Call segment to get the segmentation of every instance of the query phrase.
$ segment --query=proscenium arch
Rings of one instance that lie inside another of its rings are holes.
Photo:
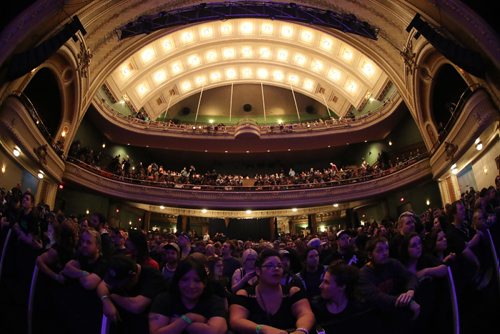
[[[380,90],[388,77],[375,62],[358,49],[334,36],[330,32],[313,27],[300,25],[284,21],[277,23],[273,21],[240,19],[229,21],[235,31],[248,22],[255,26],[253,32],[248,34],[240,33],[232,33],[219,39],[215,38],[204,38],[201,34],[201,29],[209,26],[215,36],[217,29],[222,29],[228,21],[205,22],[145,39],[143,43],[135,43],[132,49],[126,51],[134,53],[114,68],[110,77],[115,81],[108,84],[117,91],[132,91],[141,82],[146,82],[149,86],[143,98],[132,97],[138,110],[151,100],[158,97],[158,93],[169,96],[168,92],[177,84],[189,79],[192,83],[196,73],[215,69],[223,64],[227,65],[229,61],[222,59],[222,50],[230,42],[236,43],[241,47],[246,45],[252,48],[254,55],[249,57],[235,56],[229,60],[234,66],[246,66],[252,64],[276,69],[284,73],[292,71],[300,77],[314,81],[314,87],[303,89],[303,81],[293,87],[293,89],[324,104],[326,99],[316,93],[320,87],[327,90],[326,95],[333,94],[343,96],[345,100],[356,107],[368,92]],[[237,79],[218,80],[207,85],[201,85],[189,91],[187,95],[180,94],[175,102],[190,95],[195,94],[201,90],[243,81],[249,83],[262,83],[290,88],[290,84],[286,79],[279,81],[268,80],[273,73],[269,73],[268,79],[254,77],[244,81],[239,74]],[[155,88],[151,78],[154,72],[165,66],[165,61],[169,67],[176,62],[182,62],[182,75],[175,74]],[[191,68],[186,64],[187,58],[194,54],[203,57],[200,50],[213,50],[219,48],[221,52],[216,61],[207,61]],[[282,60],[277,59],[280,48],[289,51],[288,59],[300,53],[306,57],[307,66],[302,66],[292,59]],[[141,64],[141,53],[149,50],[155,54],[155,59],[146,64]],[[120,69],[129,66],[135,73],[120,82]],[[341,73],[340,85],[328,78],[328,71],[337,70]],[[267,47],[276,53],[267,59],[257,54],[262,47]],[[355,96],[349,94],[343,87],[353,81],[358,86]],[[187,33],[193,34],[193,40],[177,48],[180,38]],[[281,36],[279,29],[291,27],[294,36],[290,38]],[[311,42],[300,41],[304,32],[313,34],[315,40]],[[173,44],[172,51],[161,50],[161,44],[166,40]],[[258,31],[265,25],[272,25],[273,32],[267,35]],[[368,65],[372,70],[371,79],[361,71]],[[342,52],[347,50],[353,58],[349,61],[344,60]],[[310,68],[319,61],[323,68],[316,70]],[[324,41],[331,43],[330,49],[321,48]],[[160,110],[150,116],[156,117],[165,110]],[[238,53],[242,50],[234,50]]]

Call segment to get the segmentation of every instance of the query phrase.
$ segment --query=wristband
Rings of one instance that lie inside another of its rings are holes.
[[[180,317],[183,321],[185,321],[188,325],[192,324],[193,321],[188,317],[185,314]]]
[[[108,299],[111,297],[108,295],[104,295],[100,297],[101,301],[105,301],[103,300]]]
[[[263,324],[262,326],[262,324],[258,324],[255,329],[255,333],[258,334],[262,333]]]
[[[296,328],[295,331],[303,332],[305,334],[309,334],[309,331],[305,328]]]

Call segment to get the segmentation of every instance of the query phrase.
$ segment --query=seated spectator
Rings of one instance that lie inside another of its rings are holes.
[[[287,288],[280,285],[283,272],[283,266],[278,251],[271,249],[263,249],[256,263],[259,280],[258,284],[245,290],[238,290],[230,307],[230,324],[232,329],[239,333],[284,333],[305,334],[312,330],[315,320],[308,301],[303,291],[296,287]]]
[[[112,323],[111,332],[126,333],[134,334],[136,333],[148,333],[148,321],[147,316],[153,299],[159,294],[165,290],[165,284],[160,272],[149,267],[143,267],[127,256],[119,255],[115,255],[108,260],[108,264],[104,278],[99,284],[97,288],[97,294],[102,302],[103,312]]]
[[[342,260],[337,260],[330,265],[325,273],[323,280],[320,286],[321,292],[320,296],[313,299],[312,306],[317,322],[317,329],[322,328],[328,333],[382,333],[382,330],[374,314],[366,305],[361,302],[356,293],[359,281],[359,268],[347,264]]]
[[[255,263],[257,259],[258,255],[256,251],[250,248],[243,251],[242,262],[243,266],[235,270],[232,276],[232,280],[231,289],[233,293],[236,293],[238,290],[246,288],[248,286],[252,286],[256,284],[257,280],[256,270]]]
[[[227,325],[225,317],[227,311],[225,305],[224,299],[211,293],[208,287],[208,279],[206,271],[203,265],[191,258],[187,258],[180,263],[174,276],[169,292],[158,295],[155,299],[149,315],[149,325],[151,334],[167,333],[203,333],[224,334],[227,330]]]

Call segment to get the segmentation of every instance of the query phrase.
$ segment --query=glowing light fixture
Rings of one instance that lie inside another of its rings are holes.
[[[354,81],[350,80],[346,85],[345,87],[348,92],[352,94],[354,94],[357,90],[357,85]]]
[[[333,40],[327,37],[322,37],[320,42],[320,46],[323,50],[327,51],[331,51],[331,50],[333,46]]]
[[[258,78],[262,79],[266,79],[268,76],[268,70],[264,68],[260,68],[257,70],[257,74]]]
[[[187,80],[185,81],[181,84],[181,89],[185,92],[189,91],[190,89],[191,91],[192,86],[190,81]]]
[[[314,81],[310,79],[305,79],[303,85],[303,87],[305,90],[312,91],[314,87]]]
[[[299,79],[298,75],[294,74],[290,74],[289,76],[288,74],[288,81],[289,83],[294,85],[298,84],[299,80]]]
[[[41,170],[40,169],[37,175],[37,176],[39,179],[43,179],[44,177],[44,172]]]
[[[483,145],[481,142],[476,145],[476,150],[480,151],[481,149],[482,151]]]
[[[351,61],[353,57],[353,55],[352,51],[348,49],[344,49],[343,53],[342,54],[342,58],[346,61]]]
[[[247,214],[252,214],[252,210],[249,210],[249,209],[244,212]]]
[[[232,80],[230,79],[235,79],[237,77],[237,73],[235,69],[234,68],[230,68],[226,70],[225,74],[227,79]]]
[[[288,59],[288,51],[284,49],[279,49],[277,53],[277,59],[280,61],[286,62]]]
[[[430,205],[430,201],[428,198],[426,201],[426,205],[429,206]]]
[[[317,72],[321,72],[323,69],[323,64],[320,60],[316,59],[312,62],[311,67],[312,71]]]
[[[248,79],[253,77],[253,72],[251,68],[243,68],[241,71],[241,76],[244,78]]]
[[[21,149],[17,146],[16,145],[12,151],[12,155],[13,153],[16,158],[21,155]]]
[[[221,77],[221,76],[220,72],[216,71],[217,72],[212,72],[210,75],[210,80],[213,82],[220,81]]]
[[[236,53],[234,48],[224,48],[222,54],[223,54],[223,58],[227,60],[227,59],[231,59],[235,58]]]
[[[281,28],[281,36],[289,39],[293,37],[294,31],[293,27],[289,25],[283,25]]]
[[[270,48],[266,47],[261,47],[259,50],[259,54],[261,58],[268,59],[272,56]]]
[[[362,67],[362,71],[365,76],[369,78],[373,76],[375,71],[373,64],[372,64],[369,62],[365,62]]]
[[[138,94],[142,97],[148,93],[149,92],[149,88],[146,83],[143,83],[136,87],[136,89]]]
[[[292,212],[296,212],[299,210],[296,208],[292,208]]]
[[[254,30],[254,27],[252,22],[248,21],[244,22],[240,25],[240,32],[245,35],[252,34]]]
[[[161,210],[165,209],[165,208],[162,204],[160,207]]]
[[[208,210],[207,209],[203,209],[200,211],[204,214],[208,212]]]
[[[141,58],[144,63],[148,63],[149,62],[155,57],[155,53],[153,48],[146,48],[141,54]]]
[[[302,41],[306,43],[311,43],[313,41],[314,37],[314,35],[312,31],[308,30],[303,30],[300,35],[301,42]]]
[[[226,22],[220,26],[220,33],[223,35],[227,35],[225,36],[232,34],[232,32],[233,28],[231,23]]]
[[[282,71],[276,70],[274,71],[273,72],[273,77],[275,81],[283,81],[284,77],[284,75]]]
[[[333,207],[338,208],[339,206],[339,204],[338,203],[334,203],[333,206]]]
[[[217,60],[218,56],[216,51],[214,50],[210,50],[206,53],[205,57],[208,63],[209,62],[213,62]]]
[[[195,78],[195,82],[197,86],[202,86],[206,84],[207,80],[206,76],[205,76],[201,75],[203,76],[198,76]]]
[[[212,27],[208,26],[204,26],[206,27],[203,27],[199,30],[200,34],[201,37],[205,39],[212,38],[213,36],[213,31]]]
[[[162,46],[165,52],[168,52],[174,49],[175,45],[173,41],[169,37],[168,39],[164,39],[161,43]]]
[[[197,55],[190,55],[187,59],[188,64],[192,67],[195,67],[200,65],[201,64],[201,60],[199,56]]]
[[[178,74],[182,72],[183,70],[183,66],[181,62],[179,61],[175,61],[171,66],[172,71],[174,74]]]
[[[182,33],[181,37],[181,41],[186,44],[194,41],[194,35],[192,31],[187,31],[183,33]]]
[[[158,70],[153,76],[153,80],[157,83],[161,83],[165,81],[167,77],[166,71],[164,70]]]
[[[123,66],[121,70],[121,73],[124,78],[128,78],[131,74],[131,69],[126,65],[127,66]]]
[[[267,35],[269,35],[273,34],[274,28],[273,24],[269,23],[263,23],[261,27],[261,33]]]
[[[297,65],[302,66],[304,65],[306,61],[306,57],[302,54],[298,53],[294,55],[294,60]]]
[[[341,72],[339,70],[335,69],[330,69],[328,73],[328,78],[333,81],[339,81],[341,77]]]
[[[251,58],[253,55],[253,51],[252,47],[248,46],[243,46],[241,50],[241,54],[243,58]]]

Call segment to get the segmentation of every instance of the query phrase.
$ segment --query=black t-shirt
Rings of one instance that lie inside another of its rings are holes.
[[[110,291],[110,293],[114,293],[126,297],[135,297],[140,295],[148,298],[152,300],[166,289],[165,283],[162,275],[158,270],[148,267],[141,267],[141,272],[137,284],[130,289],[117,291]],[[112,327],[111,333],[129,333],[133,334],[149,332],[149,325],[147,316],[151,305],[148,306],[145,311],[140,314],[131,314],[116,304],[122,320],[120,323],[114,324],[117,328]]]
[[[156,297],[151,308],[151,312],[163,315],[170,318],[176,318],[188,313],[195,313],[204,316],[207,320],[213,317],[226,317],[225,300],[219,297],[220,296],[212,295],[206,298],[200,299],[194,308],[188,309],[181,301],[174,297],[169,292],[164,292]]]
[[[283,296],[282,302],[278,311],[274,314],[268,314],[266,311],[262,309],[257,300],[254,286],[253,286],[246,289],[248,296],[236,295],[231,298],[231,304],[237,304],[242,306],[248,310],[249,312],[248,320],[260,324],[272,326],[281,329],[291,329],[296,327],[296,320],[292,314],[292,306],[299,300],[306,298],[304,291],[300,290],[292,295],[289,294],[289,287],[282,286]]]
[[[326,301],[318,296],[312,300],[311,305],[313,312],[315,315],[317,326],[323,328],[328,333],[335,333],[339,334],[346,333],[382,333],[380,321],[376,318],[376,314],[364,304],[361,303],[356,300],[350,300],[344,310],[336,314],[331,313],[328,311]]]
[[[78,256],[76,260],[77,260],[80,265],[80,269],[89,273],[93,273],[102,278],[104,277],[106,269],[106,262],[105,260],[101,255],[95,262],[91,263],[88,260],[88,259],[82,256]]]
[[[227,277],[230,281],[235,270],[241,267],[241,263],[235,258],[233,257],[229,257],[231,258],[223,259],[223,276]]]

